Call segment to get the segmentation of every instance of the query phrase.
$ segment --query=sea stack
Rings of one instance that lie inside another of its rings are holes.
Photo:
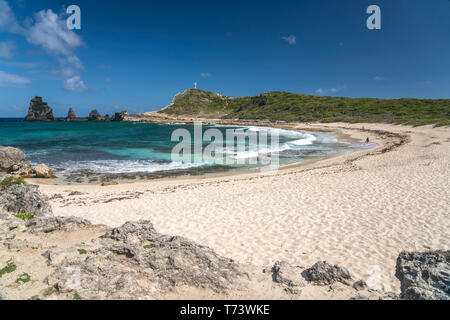
[[[76,116],[74,110],[71,108],[69,108],[68,114],[66,119],[67,121],[71,121],[76,120]]]
[[[115,115],[111,118],[111,122],[112,121],[120,122],[125,120],[125,118],[128,114],[128,112],[126,111],[123,111],[119,112],[115,113]]]
[[[24,121],[54,121],[55,119],[53,115],[53,111],[51,107],[45,102],[43,102],[42,97],[35,96],[30,102],[30,105],[27,116],[25,117]]]
[[[88,118],[89,121],[101,121],[102,119],[100,114],[97,109],[95,109],[91,111]]]

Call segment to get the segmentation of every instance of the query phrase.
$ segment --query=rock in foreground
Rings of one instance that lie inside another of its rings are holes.
[[[234,287],[240,277],[244,275],[237,264],[231,260],[219,256],[209,248],[200,245],[181,237],[164,235],[157,233],[150,221],[129,222],[118,228],[112,229],[91,244],[96,248],[81,254],[72,248],[66,252],[52,251],[47,254],[56,261],[63,261],[48,278],[48,283],[61,294],[72,291],[69,279],[72,275],[67,272],[68,268],[79,268],[81,277],[79,287],[75,290],[85,299],[130,299],[151,298],[158,294],[165,293],[176,287],[185,286],[209,289],[218,292],[225,292]],[[57,255],[63,255],[64,259],[59,259]]]
[[[50,205],[40,192],[37,186],[17,184],[9,187],[6,192],[1,195],[0,200],[0,206],[4,208],[7,211],[14,214],[25,214],[29,216],[49,216],[53,215],[52,209]]]
[[[305,271],[305,274],[308,281],[312,282],[317,285],[328,285],[332,284],[336,282],[340,282],[348,285],[348,280],[351,280],[351,276],[348,270],[339,266],[335,265],[334,266],[324,261],[320,261],[315,264],[310,268]]]
[[[12,169],[12,168],[16,166],[18,167],[23,162],[25,158],[25,154],[19,149],[10,147],[0,147],[0,171],[8,171]]]
[[[49,107],[47,103],[42,101],[42,97],[37,96],[31,100],[27,116],[25,117],[24,121],[54,121],[55,119],[53,115],[53,111],[51,107]]]
[[[427,253],[407,252],[402,252],[399,256],[397,260],[396,276],[401,282],[402,299],[411,300],[450,300],[450,251],[444,252],[431,252]]]

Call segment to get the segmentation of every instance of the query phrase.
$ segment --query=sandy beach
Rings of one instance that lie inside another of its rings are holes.
[[[308,267],[321,259],[344,266],[357,278],[380,284],[382,290],[399,292],[399,282],[395,277],[395,265],[398,254],[403,250],[422,251],[448,248],[450,244],[449,224],[450,192],[449,186],[450,132],[448,128],[416,127],[382,124],[355,124],[334,123],[301,125],[313,129],[330,129],[355,139],[363,140],[367,137],[378,143],[380,147],[307,164],[295,165],[281,169],[276,176],[266,176],[256,173],[164,179],[102,187],[98,185],[41,185],[40,189],[50,200],[55,215],[82,217],[95,223],[116,227],[127,221],[150,219],[160,233],[184,236],[200,244],[208,246],[223,256],[254,265],[270,265],[280,260]]]

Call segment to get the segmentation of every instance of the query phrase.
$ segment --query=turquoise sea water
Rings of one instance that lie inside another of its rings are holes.
[[[26,153],[28,160],[35,164],[46,163],[55,173],[66,174],[85,172],[103,173],[161,172],[192,168],[198,170],[214,168],[214,164],[205,159],[196,159],[195,163],[172,162],[171,151],[180,141],[171,141],[172,132],[177,129],[186,129],[193,135],[195,126],[188,124],[177,124],[173,125],[144,123],[88,122],[24,122],[19,119],[0,119],[0,145],[18,147]],[[271,146],[270,152],[266,146],[254,144],[245,139],[245,152],[236,148],[227,148],[224,141],[224,154],[228,159],[257,159],[263,154],[275,153],[279,156],[281,165],[347,152],[357,149],[368,148],[373,146],[361,144],[352,144],[338,141],[332,133],[296,131],[255,127],[246,127],[203,125],[203,132],[212,128],[220,130],[226,142],[226,131],[239,129],[242,134],[250,132],[267,132],[270,140],[270,134],[279,134],[279,144]],[[226,166],[233,169],[256,167],[264,165],[256,160],[257,163],[236,164],[229,160]],[[204,141],[203,146],[207,146],[212,141]]]

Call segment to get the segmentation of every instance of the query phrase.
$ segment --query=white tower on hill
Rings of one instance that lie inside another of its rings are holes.
[[[197,82],[194,82],[194,88],[197,89],[197,84],[198,86]]]

